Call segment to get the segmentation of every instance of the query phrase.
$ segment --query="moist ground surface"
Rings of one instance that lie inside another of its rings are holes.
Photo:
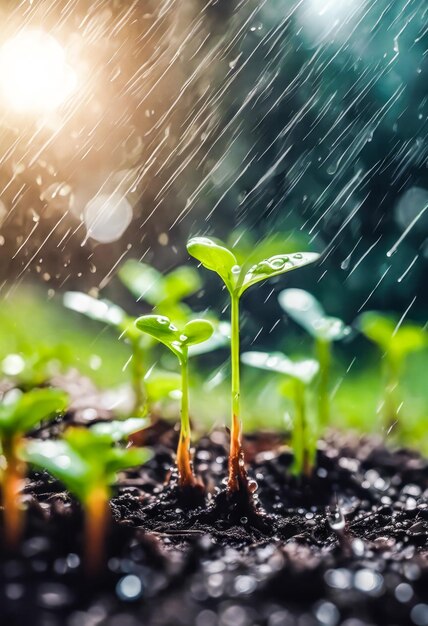
[[[226,433],[215,432],[199,441],[195,453],[195,467],[205,486],[207,494],[178,492],[172,470],[175,432],[161,421],[148,438],[148,443],[155,442],[153,459],[143,468],[122,475],[112,506],[112,519],[105,570],[95,581],[85,578],[81,557],[82,516],[79,507],[57,482],[44,473],[32,473],[23,494],[29,512],[25,537],[18,553],[9,554],[3,545],[0,556],[0,624],[6,626],[228,626],[362,626],[369,624],[428,626],[428,464],[416,453],[406,450],[388,450],[379,440],[334,434],[319,444],[317,470],[312,478],[300,481],[290,475],[291,455],[275,435],[257,434],[246,440],[249,475],[257,483],[256,512],[225,498],[223,481],[226,474]],[[62,429],[60,423],[37,434],[47,436]]]

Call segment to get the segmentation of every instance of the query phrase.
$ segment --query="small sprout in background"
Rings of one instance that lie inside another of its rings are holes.
[[[246,263],[239,265],[233,252],[222,243],[216,240],[205,237],[196,237],[189,240],[187,247],[189,254],[195,258],[206,268],[217,273],[223,281],[229,293],[231,301],[231,361],[232,373],[231,377],[232,413],[228,489],[230,494],[247,488],[248,483],[245,470],[242,445],[242,425],[240,415],[240,405],[239,312],[239,303],[242,295],[250,286],[314,262],[319,258],[319,254],[308,252],[276,255],[252,265]]]
[[[291,392],[294,397],[295,410],[293,423],[291,443],[294,455],[293,473],[297,475],[305,474],[308,478],[312,473],[316,458],[317,428],[309,420],[306,403],[306,390],[318,373],[319,365],[316,360],[309,359],[297,361],[293,361],[281,353],[277,352],[273,353],[251,351],[242,354],[242,362],[253,367],[275,372],[288,376],[292,380],[285,382],[282,386],[282,391],[288,396]]]
[[[64,411],[67,406],[67,395],[61,391],[53,389],[37,389],[18,395],[11,391],[0,406],[0,431],[1,451],[3,458],[3,463],[1,480],[4,512],[5,538],[9,547],[14,548],[19,540],[22,532],[22,512],[19,499],[19,494],[25,473],[25,463],[20,459],[19,452],[24,435],[39,424],[42,420],[54,417]]]
[[[109,512],[109,500],[112,494],[112,486],[116,481],[117,473],[128,468],[143,465],[150,457],[150,453],[147,449],[118,447],[113,445],[146,426],[147,420],[139,418],[131,418],[127,420],[99,423],[89,428],[73,427],[68,429],[61,440],[40,441],[36,440],[28,441],[22,455],[29,463],[48,472],[63,483],[68,490],[81,502],[85,513],[85,561],[88,572],[93,575],[98,572],[103,559]]]
[[[137,319],[135,323],[137,328],[144,333],[148,334],[168,347],[177,357],[181,366],[181,425],[179,441],[177,451],[177,464],[179,479],[179,486],[196,486],[196,480],[191,465],[190,452],[191,432],[189,414],[189,386],[188,369],[189,347],[209,340],[213,333],[213,326],[209,321],[201,319],[195,319],[188,322],[179,330],[168,317],[159,315],[147,315]]]
[[[64,305],[69,309],[82,314],[93,320],[101,322],[115,328],[131,347],[132,355],[130,361],[132,386],[134,394],[134,415],[143,416],[147,413],[147,401],[144,383],[144,377],[146,373],[145,362],[145,356],[150,347],[136,330],[134,324],[135,319],[128,315],[122,308],[107,300],[99,300],[82,292],[65,292],[63,300]]]
[[[187,266],[181,266],[164,275],[149,265],[133,260],[129,260],[124,263],[119,270],[118,275],[121,281],[138,301],[144,301],[151,305],[154,313],[165,315],[180,322],[187,322],[191,314],[190,308],[182,301],[197,292],[202,286],[200,276],[194,268]]]
[[[51,346],[43,344],[38,344],[34,342],[30,345],[23,343],[18,352],[8,354],[3,360],[0,365],[0,370],[7,376],[15,380],[20,388],[27,390],[43,385],[54,375],[58,373],[63,366],[69,365],[72,361],[71,351],[69,346],[63,344],[59,344]]]
[[[148,403],[152,406],[156,403],[169,398],[174,398],[181,397],[181,377],[179,373],[158,369],[152,366],[145,376],[144,380],[147,396]]]
[[[365,312],[356,320],[356,326],[367,338],[378,346],[384,357],[385,392],[383,405],[384,409],[385,424],[388,428],[399,422],[399,413],[402,403],[400,391],[400,379],[403,373],[406,359],[410,354],[428,346],[428,336],[426,330],[415,323],[409,322],[399,324],[393,317],[375,312]]]
[[[336,317],[327,316],[322,306],[313,295],[302,289],[291,288],[284,290],[279,294],[278,299],[282,308],[290,317],[307,331],[315,340],[316,352],[320,367],[320,375],[318,391],[318,418],[320,426],[324,428],[328,425],[330,418],[329,388],[332,354],[332,342],[341,340],[350,334],[351,330],[343,321]]]

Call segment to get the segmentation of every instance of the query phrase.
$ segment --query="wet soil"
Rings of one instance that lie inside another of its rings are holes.
[[[361,626],[378,624],[428,626],[428,462],[411,450],[388,450],[380,440],[333,433],[319,444],[317,469],[311,479],[298,480],[290,475],[292,457],[277,435],[257,434],[246,440],[249,478],[257,482],[255,509],[225,496],[227,435],[216,431],[198,441],[194,456],[196,472],[205,485],[205,492],[179,492],[173,468],[173,448],[177,433],[161,421],[149,436],[155,456],[142,468],[122,474],[111,507],[112,516],[105,568],[95,580],[86,578],[82,562],[82,514],[76,502],[47,473],[31,473],[23,494],[28,511],[25,537],[18,552],[11,555],[3,545],[0,554],[0,624],[6,626],[227,626]],[[59,423],[49,428],[61,431]],[[51,433],[44,427],[43,437]]]

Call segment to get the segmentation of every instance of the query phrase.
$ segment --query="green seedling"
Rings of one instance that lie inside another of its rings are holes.
[[[78,312],[91,319],[104,323],[116,329],[124,340],[130,345],[132,354],[130,361],[132,386],[134,393],[134,406],[133,411],[135,415],[142,416],[147,413],[147,400],[144,379],[146,373],[145,362],[145,356],[150,347],[142,338],[135,328],[135,319],[128,315],[122,308],[107,300],[100,300],[80,292],[66,292],[63,299],[64,305],[71,310]]]
[[[72,427],[68,429],[61,440],[40,441],[36,440],[28,441],[23,452],[23,458],[33,465],[48,472],[63,483],[68,490],[81,502],[85,513],[85,534],[84,538],[85,562],[88,572],[93,575],[98,572],[103,560],[105,540],[109,518],[109,500],[112,494],[112,486],[116,481],[118,472],[145,463],[150,457],[149,451],[141,448],[125,448],[113,445],[146,426],[147,420],[139,418],[131,418],[124,421],[116,421],[99,423],[90,428]]]
[[[365,312],[357,320],[356,324],[359,329],[367,338],[378,346],[384,356],[384,365],[385,391],[383,404],[385,423],[388,428],[399,422],[399,413],[402,403],[400,389],[400,380],[402,376],[406,359],[410,354],[424,348],[428,345],[428,336],[425,329],[412,322],[408,322],[400,324],[393,317],[375,312]]]
[[[252,265],[246,263],[239,265],[233,252],[219,241],[204,237],[196,237],[189,240],[187,247],[189,254],[197,259],[204,267],[217,273],[223,281],[229,293],[231,302],[231,406],[232,410],[231,425],[231,437],[229,463],[228,492],[232,493],[246,488],[247,484],[242,445],[242,425],[240,415],[240,373],[239,344],[240,340],[239,331],[239,305],[241,296],[250,287],[256,284],[314,262],[319,258],[319,254],[308,252],[276,255]]]
[[[179,485],[183,487],[196,485],[196,480],[191,465],[190,452],[191,432],[189,414],[189,393],[188,389],[189,383],[188,364],[190,347],[208,340],[213,334],[213,326],[209,321],[201,319],[195,319],[188,322],[179,330],[168,317],[157,315],[147,315],[137,319],[135,323],[137,328],[144,333],[148,334],[168,347],[178,359],[181,367],[181,425],[179,441],[177,451],[177,464],[179,479]]]
[[[306,403],[306,391],[319,371],[319,365],[316,360],[311,359],[292,361],[280,352],[270,353],[250,351],[242,354],[242,362],[254,367],[288,376],[291,380],[282,385],[282,390],[288,395],[290,391],[289,386],[291,381],[291,392],[294,398],[295,411],[294,416],[291,442],[294,455],[293,473],[299,476],[303,474],[308,477],[311,475],[315,464],[316,455],[317,430],[309,421]]]
[[[22,345],[22,349],[15,353],[9,353],[0,364],[0,368],[4,374],[16,381],[20,388],[28,390],[45,384],[51,377],[59,372],[61,368],[70,364],[72,360],[71,351],[68,345],[60,344],[50,346],[33,342],[33,345]]]
[[[129,260],[123,264],[118,273],[122,282],[138,301],[144,301],[151,305],[154,313],[165,315],[182,323],[188,320],[191,314],[190,308],[182,301],[198,291],[202,285],[198,272],[189,266],[181,266],[164,275],[149,265],[133,260]]]
[[[0,406],[0,437],[3,462],[1,482],[3,495],[4,521],[6,542],[12,548],[16,547],[21,535],[23,518],[19,498],[19,494],[25,474],[25,463],[20,459],[19,452],[25,434],[46,419],[54,417],[64,411],[67,405],[67,396],[62,391],[51,389],[36,389],[17,396],[13,391],[9,394]]]
[[[343,339],[350,334],[351,330],[343,321],[336,317],[327,316],[323,308],[316,298],[305,290],[295,288],[283,290],[278,297],[279,303],[285,312],[314,338],[317,356],[320,366],[320,372],[318,392],[318,415],[319,425],[324,428],[328,425],[330,418],[329,386],[332,355],[332,343]]]

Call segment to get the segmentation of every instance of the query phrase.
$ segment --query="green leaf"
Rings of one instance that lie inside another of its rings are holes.
[[[250,268],[245,274],[242,281],[239,292],[241,294],[251,286],[257,283],[304,266],[317,261],[320,255],[316,253],[308,252],[297,252],[297,253],[277,255],[261,261]]]
[[[214,331],[210,338],[203,343],[190,346],[189,351],[189,356],[194,356],[211,352],[219,348],[222,348],[230,343],[231,333],[231,325],[229,322],[221,321],[214,324]]]
[[[269,353],[254,351],[250,351],[242,354],[241,358],[242,362],[253,367],[276,372],[289,376],[302,382],[306,385],[310,384],[319,370],[319,364],[314,359],[308,359],[297,361],[293,361],[280,352]]]
[[[168,300],[177,303],[195,293],[203,286],[198,271],[189,266],[180,266],[167,274],[164,278],[164,297]]]
[[[279,294],[278,299],[280,304],[283,309],[290,317],[304,328],[308,333],[314,337],[328,342],[340,340],[351,333],[351,329],[339,318],[327,316],[318,300],[311,294],[305,290],[292,288],[284,290]]]
[[[387,315],[374,312],[365,312],[357,320],[356,325],[364,335],[379,346],[385,353],[390,353],[398,359],[402,359],[412,352],[422,349],[428,345],[428,336],[426,330],[422,327],[410,322],[404,323],[399,326],[397,321],[392,317]]]
[[[167,346],[175,353],[177,354],[177,349],[181,343],[180,337],[181,333],[168,317],[159,315],[146,315],[137,319],[135,323],[136,327],[141,331],[148,334]]]
[[[148,398],[150,403],[157,402],[168,397],[177,392],[181,392],[181,377],[179,373],[159,370],[152,368],[146,375],[144,379],[145,386]]]
[[[45,441],[31,440],[26,443],[23,453],[23,456],[26,461],[39,468],[47,471],[54,477],[61,481],[69,491],[73,493],[79,500],[84,501],[91,488],[93,481],[92,468],[90,464],[80,455],[65,441],[54,441],[56,440]]]
[[[95,424],[90,427],[90,430],[98,435],[104,435],[108,437],[110,441],[117,442],[127,438],[132,434],[145,428],[150,424],[150,420],[143,418],[130,418],[125,420],[117,420],[101,422]]]
[[[181,343],[188,346],[201,343],[208,340],[212,335],[214,331],[214,327],[208,320],[200,319],[195,319],[188,322],[184,327],[181,334]]]
[[[136,325],[139,330],[149,334],[166,345],[181,359],[183,352],[182,348],[203,342],[210,338],[213,333],[213,325],[209,321],[202,319],[197,319],[189,321],[181,331],[174,325],[168,317],[157,315],[142,316],[136,320]]]
[[[105,323],[119,329],[128,317],[124,310],[107,300],[99,300],[84,293],[71,291],[65,293],[63,299],[64,306],[71,310],[75,311],[84,315],[91,319]]]
[[[151,457],[151,454],[147,448],[142,448],[133,447],[129,448],[112,448],[106,461],[105,472],[105,479],[109,486],[116,481],[116,473],[134,467],[142,465],[148,461]]]
[[[66,433],[64,439],[59,441],[28,441],[22,454],[25,460],[42,469],[46,470],[63,483],[80,501],[84,503],[94,488],[102,487],[107,489],[116,479],[116,472],[142,464],[150,458],[150,453],[147,449],[135,448],[116,448],[111,445],[116,436],[115,431],[109,435],[82,428],[70,428]]]
[[[164,279],[161,273],[154,268],[146,264],[133,260],[128,260],[123,264],[119,270],[118,275],[120,279],[138,301],[143,300],[154,306],[158,305],[165,297],[165,293],[163,283]]]
[[[68,397],[64,392],[54,389],[35,389],[21,395],[16,401],[9,405],[2,405],[0,413],[0,431],[8,435],[25,433],[35,427],[43,420],[54,416],[64,411],[67,407]]]
[[[199,261],[206,268],[219,274],[230,291],[232,291],[235,283],[234,270],[236,267],[239,269],[235,255],[223,243],[207,237],[194,237],[188,241],[187,246],[188,253]]]

